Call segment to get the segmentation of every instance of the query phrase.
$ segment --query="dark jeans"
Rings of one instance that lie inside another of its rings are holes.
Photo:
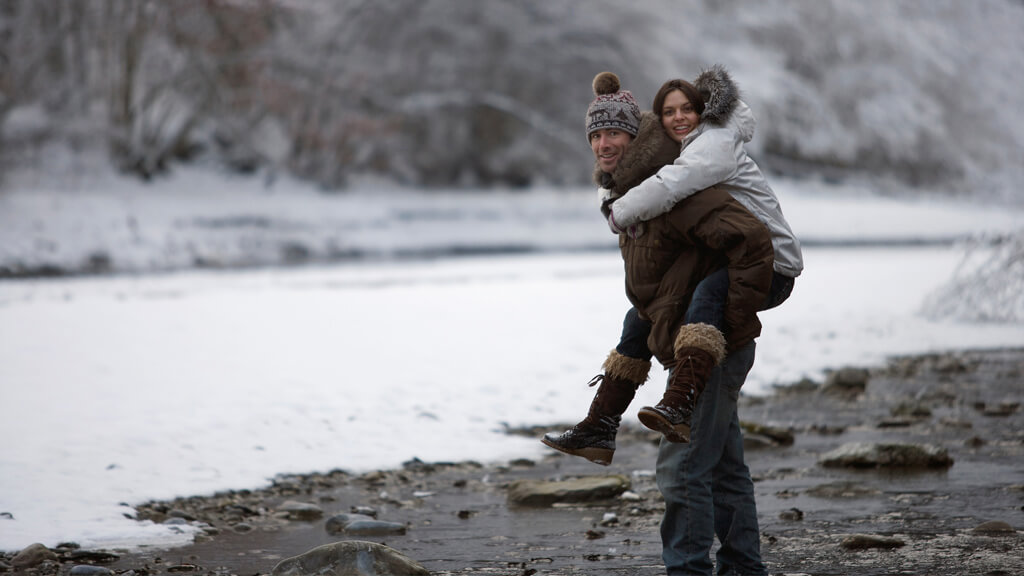
[[[685,323],[704,323],[712,325],[724,331],[724,309],[726,304],[729,284],[728,271],[722,268],[705,277],[697,286],[684,318]],[[649,361],[652,357],[647,341],[651,328],[650,322],[642,319],[635,308],[630,308],[624,317],[622,332],[616,350],[625,356]],[[766,301],[760,310],[768,310],[781,304],[791,295],[795,282],[794,278],[774,272],[770,291]]]
[[[668,574],[712,574],[710,551],[716,534],[721,544],[716,556],[719,574],[767,575],[761,558],[759,532],[752,480],[744,460],[742,432],[739,427],[737,403],[741,387],[754,361],[755,343],[751,342],[730,355],[716,368],[698,400],[692,423],[690,444],[677,444],[662,440],[657,467],[657,482],[665,500],[666,509],[661,526],[663,557]],[[711,274],[699,283],[684,317],[685,324],[703,322],[724,329],[724,314],[729,284],[727,269],[723,268]],[[635,307],[626,312],[617,352],[626,356],[648,360],[653,356],[646,342],[652,325],[639,317]],[[769,295],[761,310],[774,308],[789,298],[795,280],[775,272]]]
[[[705,389],[698,399],[692,422],[690,442],[684,444],[661,441],[655,478],[666,505],[661,527],[663,558],[668,575],[712,575],[711,548],[716,535],[721,544],[716,556],[719,574],[761,576],[768,575],[760,554],[760,538],[753,484],[744,460],[743,439],[738,418],[737,403],[741,387],[754,361],[755,342],[750,343],[729,355],[714,371]]]

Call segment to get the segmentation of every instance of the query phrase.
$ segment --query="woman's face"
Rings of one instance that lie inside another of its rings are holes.
[[[700,117],[682,91],[674,90],[666,95],[661,114],[661,119],[664,129],[673,140],[681,143],[684,138],[697,127],[700,121]]]

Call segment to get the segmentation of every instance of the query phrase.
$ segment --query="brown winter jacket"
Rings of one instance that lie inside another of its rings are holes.
[[[725,334],[730,352],[760,336],[761,326],[756,313],[767,298],[772,278],[773,254],[770,234],[767,227],[723,189],[711,187],[679,202],[670,212],[642,224],[643,232],[636,238],[622,233],[618,239],[625,267],[627,297],[642,315],[653,323],[647,345],[665,367],[674,365],[674,341],[697,284],[710,273],[727,266],[730,281],[725,313]],[[611,191],[611,199],[620,197],[677,156],[679,145],[670,139],[653,113],[643,112],[639,131],[613,173],[609,175],[595,169],[595,181]]]

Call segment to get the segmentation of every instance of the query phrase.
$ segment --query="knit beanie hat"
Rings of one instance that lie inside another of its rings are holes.
[[[586,126],[586,133],[588,141],[592,132],[602,129],[614,128],[623,130],[633,136],[637,135],[639,127],[641,114],[638,104],[631,93],[625,90],[620,90],[621,86],[619,78],[612,72],[602,72],[595,76],[592,87],[596,97],[587,109]]]

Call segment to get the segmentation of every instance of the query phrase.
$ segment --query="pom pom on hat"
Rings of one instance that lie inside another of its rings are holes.
[[[596,96],[615,93],[619,91],[621,87],[620,81],[617,75],[608,71],[597,74],[593,80],[592,85],[593,91]]]

